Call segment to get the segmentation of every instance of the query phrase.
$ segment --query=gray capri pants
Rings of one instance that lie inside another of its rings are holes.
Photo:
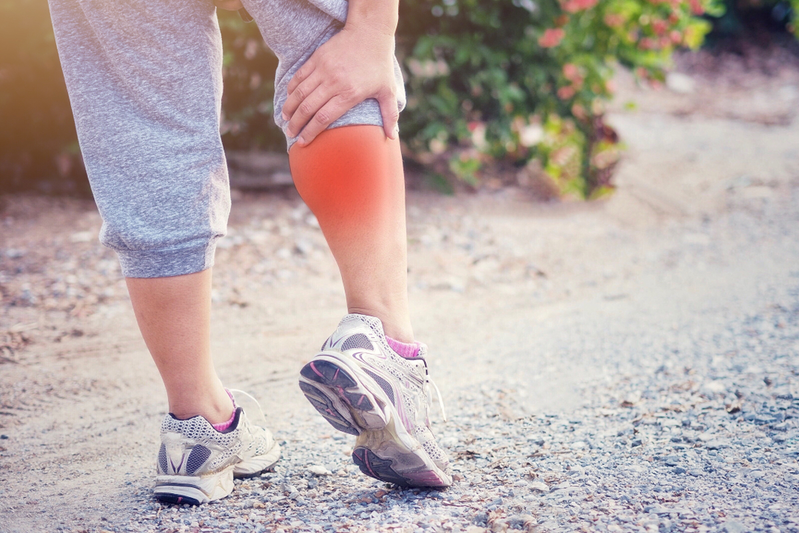
[[[222,44],[213,0],[49,0],[56,40],[86,168],[103,223],[99,240],[117,252],[124,276],[145,278],[174,276],[202,271],[212,266],[216,240],[225,235],[230,204],[227,166],[219,132],[222,88]],[[347,0],[242,0],[254,18],[265,41],[279,59],[275,83],[275,121],[285,131],[286,123],[280,117],[290,79],[318,47],[343,28],[348,6]],[[383,126],[377,100],[365,100],[336,121],[329,128],[358,124]],[[400,110],[405,104],[402,76],[395,59]],[[286,138],[289,148],[294,139]]]

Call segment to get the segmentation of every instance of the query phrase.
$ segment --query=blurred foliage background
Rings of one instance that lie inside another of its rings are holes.
[[[406,157],[419,163],[439,182],[456,179],[477,186],[482,175],[502,165],[530,169],[543,178],[558,196],[593,199],[609,192],[622,141],[604,121],[604,104],[613,95],[613,72],[621,66],[632,69],[643,82],[659,84],[676,49],[700,47],[704,39],[746,39],[753,27],[799,34],[795,23],[799,0],[402,0],[396,51],[405,71],[409,100],[400,122]],[[60,194],[82,194],[88,191],[45,0],[0,0],[0,192],[31,190]],[[263,44],[255,24],[244,24],[235,13],[219,13],[225,48],[224,68],[225,84],[222,132],[228,150],[285,150],[285,140],[271,119],[275,58]]]

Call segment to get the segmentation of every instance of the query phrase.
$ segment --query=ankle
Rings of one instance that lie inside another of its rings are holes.
[[[391,322],[383,321],[384,332],[386,335],[396,342],[406,344],[414,344],[414,336],[413,331],[409,324],[401,326]]]
[[[222,432],[228,429],[233,423],[236,417],[237,408],[235,400],[230,392],[231,391],[226,390],[231,402],[232,406],[232,412],[228,420],[224,422],[220,423],[212,423],[212,427],[218,431]]]
[[[407,312],[403,313],[392,313],[385,310],[372,307],[360,306],[348,306],[348,312],[352,314],[359,314],[378,318],[382,323],[384,334],[396,341],[403,343],[414,343],[414,338],[413,330]]]
[[[235,414],[235,404],[228,391],[220,386],[220,390],[215,392],[212,396],[204,395],[199,398],[179,398],[174,400],[170,397],[170,412],[176,417],[183,420],[197,416],[202,416],[213,425],[225,424],[231,420],[231,413]]]

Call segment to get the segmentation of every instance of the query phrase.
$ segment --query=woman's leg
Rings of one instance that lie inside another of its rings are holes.
[[[215,423],[230,418],[231,404],[212,369],[208,345],[211,271],[215,242],[224,232],[229,209],[229,197],[225,159],[218,131],[221,90],[221,43],[213,5],[200,2],[177,9],[165,2],[147,0],[135,5],[51,0],[50,5],[57,41],[89,179],[104,223],[100,236],[103,243],[118,253],[141,331],[164,380],[171,410],[180,417],[202,414]],[[161,47],[153,48],[151,42],[163,42]]]
[[[413,339],[407,308],[404,191],[404,180],[398,141],[387,140],[382,130],[382,114],[377,100],[369,99],[358,104],[332,123],[327,130],[306,147],[292,147],[295,139],[287,136],[292,173],[298,190],[317,217],[341,271],[350,311],[380,317],[389,336],[408,341]],[[275,121],[285,132],[287,124],[281,112],[287,97],[287,88],[292,77],[320,47],[344,27],[348,6],[346,2],[324,4],[328,10],[323,12],[314,2],[305,3],[292,0],[244,0],[244,5],[257,22],[266,43],[279,59],[275,82]],[[395,83],[400,90],[397,103],[400,110],[406,104],[400,67],[394,60]]]
[[[217,376],[211,357],[209,344],[212,270],[208,269],[199,273],[163,278],[126,278],[128,288],[140,330],[159,371],[165,386],[169,402],[169,412],[181,419],[187,419],[199,414],[215,425],[229,420],[232,410],[231,401]]]
[[[386,138],[383,128],[375,125],[353,125],[323,131],[307,146],[294,145],[290,150],[290,163],[296,187],[317,218],[341,271],[349,312],[320,350],[300,371],[300,388],[314,408],[338,430],[358,436],[351,456],[363,473],[380,480],[409,486],[442,487],[452,485],[447,454],[438,446],[429,425],[428,399],[431,392],[425,346],[414,341],[408,313],[406,235],[402,163],[398,141]]]
[[[349,312],[378,317],[382,322],[386,335],[401,342],[414,341],[408,310],[407,283],[407,248],[405,210],[405,185],[399,141],[388,139],[380,126],[358,125],[325,130],[308,146],[294,145],[290,151],[290,165],[296,188],[317,218],[341,272]]]
[[[155,496],[164,502],[197,504],[221,498],[233,491],[233,477],[253,475],[275,463],[280,450],[267,430],[250,424],[244,410],[236,409],[216,376],[209,352],[210,285],[215,243],[225,232],[230,203],[225,157],[219,133],[222,55],[221,38],[212,2],[164,2],[160,0],[143,0],[133,3],[50,0],[52,20],[86,168],[103,222],[100,240],[117,252],[143,336],[164,381],[171,412],[162,421]]]

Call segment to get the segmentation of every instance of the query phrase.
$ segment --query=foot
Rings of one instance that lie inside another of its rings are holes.
[[[155,497],[160,501],[168,503],[198,505],[223,498],[233,491],[233,477],[251,477],[271,468],[279,459],[280,449],[269,430],[257,424],[264,418],[256,402],[250,397],[252,406],[248,405],[246,411],[240,406],[236,407],[232,424],[224,431],[218,431],[202,415],[182,420],[169,413],[164,419],[161,428],[161,445],[158,457]],[[236,391],[235,396],[236,401],[246,399],[247,394]],[[254,422],[248,419],[247,413],[253,416]]]
[[[350,314],[343,319],[334,333],[324,344],[321,351],[301,371],[299,387],[310,402],[329,423],[339,430],[357,436],[352,457],[363,473],[380,480],[403,486],[430,487],[446,487],[452,484],[447,455],[437,444],[429,423],[430,383],[425,357],[426,347],[422,344],[419,354],[412,358],[403,358],[389,347],[380,320],[363,315]]]

